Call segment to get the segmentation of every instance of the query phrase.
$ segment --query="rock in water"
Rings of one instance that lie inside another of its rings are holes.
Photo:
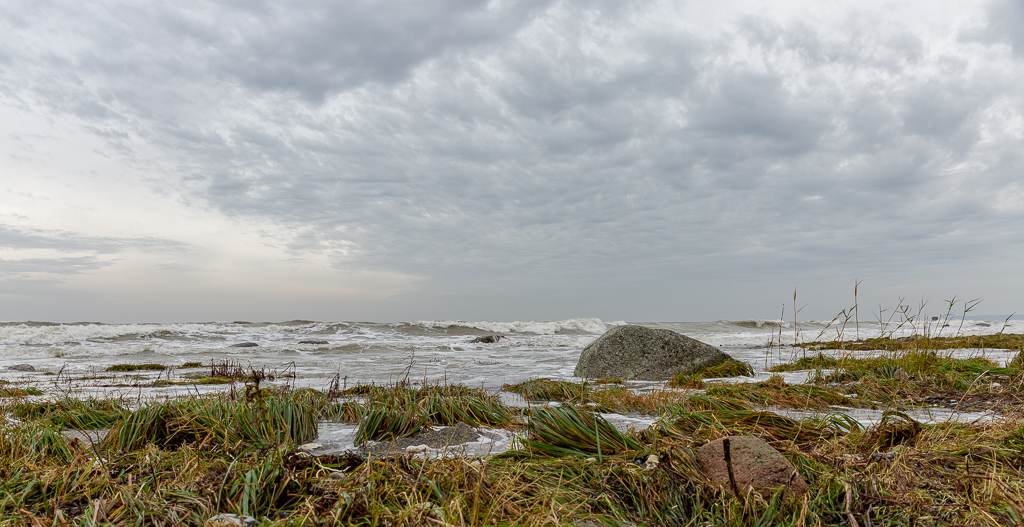
[[[612,328],[584,349],[574,372],[575,376],[590,378],[619,378],[629,380],[667,380],[677,374],[692,374],[704,368],[714,366],[731,358],[723,352],[712,346],[667,329],[657,329],[634,325],[625,325]]]
[[[751,488],[768,500],[774,491],[780,487],[785,487],[798,498],[807,492],[807,484],[793,464],[778,451],[759,438],[752,436],[731,436],[730,441],[730,456],[735,484],[742,495]],[[704,474],[714,483],[732,493],[724,452],[723,437],[704,445],[698,449],[697,456]]]

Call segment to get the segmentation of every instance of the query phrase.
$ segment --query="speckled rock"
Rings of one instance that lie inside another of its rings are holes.
[[[619,378],[629,380],[667,380],[678,374],[690,374],[729,360],[729,356],[717,348],[668,329],[658,329],[635,325],[625,325],[612,328],[584,349],[573,375],[588,378]]]
[[[752,436],[731,436],[730,441],[730,455],[734,478],[741,493],[746,493],[750,488],[767,499],[778,487],[786,487],[794,496],[799,497],[807,492],[807,484],[793,464],[778,451],[759,438]],[[698,449],[697,456],[704,474],[714,483],[732,493],[724,454],[723,439],[721,438],[703,445]]]

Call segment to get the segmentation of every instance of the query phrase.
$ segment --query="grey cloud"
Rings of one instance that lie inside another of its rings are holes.
[[[986,26],[981,29],[973,29],[964,31],[963,36],[968,40],[974,40],[991,43],[1004,43],[1009,45],[1017,58],[1024,58],[1024,0],[992,0],[988,2],[986,13]]]
[[[9,275],[17,275],[31,273],[38,273],[64,275],[76,274],[86,271],[98,269],[106,266],[110,263],[99,260],[95,257],[90,256],[86,257],[56,258],[29,258],[17,260],[0,259],[0,272]]]
[[[99,254],[113,254],[130,249],[153,251],[177,251],[186,249],[187,245],[171,240],[144,237],[126,238],[91,236],[71,232],[21,228],[0,224],[0,247],[12,249],[53,249],[66,252],[89,252]]]
[[[296,254],[324,252],[338,268],[398,271],[423,278],[438,289],[489,284],[517,295],[518,290],[577,293],[583,288],[624,280],[657,290],[673,281],[769,277],[792,280],[810,274],[881,272],[910,265],[919,257],[956,266],[978,253],[994,255],[1015,246],[988,242],[1009,234],[1001,224],[1022,218],[1019,208],[987,213],[982,204],[1009,185],[1024,164],[1008,135],[981,139],[994,104],[1022,113],[1021,101],[1011,95],[1021,75],[971,60],[970,50],[935,51],[900,23],[852,10],[842,26],[826,27],[748,16],[711,33],[645,23],[643,3],[610,15],[596,2],[585,12],[570,4],[392,3],[309,4],[294,9],[247,3],[125,9],[124,24],[75,26],[83,51],[54,59],[50,67],[63,72],[50,88],[25,52],[0,47],[13,58],[0,77],[8,92],[77,116],[124,155],[156,160],[187,185],[186,197],[235,217],[267,219],[293,234],[281,242]],[[81,241],[64,235],[0,232],[27,242],[66,247],[94,243],[93,251],[120,250],[115,241]],[[956,174],[964,165],[978,172],[976,184]],[[29,79],[15,87],[10,67]]]

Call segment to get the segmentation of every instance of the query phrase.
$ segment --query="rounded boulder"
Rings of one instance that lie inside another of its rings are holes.
[[[654,381],[667,380],[678,374],[691,374],[729,360],[729,356],[715,347],[670,330],[634,325],[624,325],[612,328],[584,349],[573,374],[579,377],[592,378],[618,378],[626,380],[649,380]]]

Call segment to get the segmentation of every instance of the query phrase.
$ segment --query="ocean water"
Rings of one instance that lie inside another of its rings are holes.
[[[127,389],[123,379],[181,376],[183,369],[160,373],[123,375],[119,382],[111,382],[104,369],[118,363],[158,363],[173,367],[188,362],[229,362],[287,375],[277,381],[323,389],[336,377],[342,384],[370,383],[385,384],[404,379],[414,383],[448,382],[493,389],[502,385],[540,377],[571,379],[582,349],[608,329],[626,322],[608,322],[590,317],[546,322],[424,321],[390,323],[292,321],[277,323],[224,322],[156,324],[127,324],[15,322],[0,323],[0,379],[35,379],[41,384],[53,384],[54,388],[93,391],[106,395],[143,390],[141,381]],[[841,329],[823,322],[799,322],[794,329],[792,321],[752,320],[740,321],[641,323],[646,326],[667,328],[718,347],[735,358],[750,363],[762,378],[773,363],[790,361],[806,352],[790,345],[795,341],[877,336],[882,330],[894,330],[866,323]],[[933,335],[970,334],[1018,333],[1024,331],[1024,321],[962,321],[957,318],[944,327],[939,321],[901,327],[894,336],[926,332]],[[958,355],[984,355],[1002,363],[1008,359],[1009,353],[991,350],[961,350]],[[498,334],[505,336],[496,343],[472,343],[476,337]],[[178,386],[146,390],[155,394],[186,390]],[[14,372],[10,366],[30,364],[37,372]],[[802,382],[807,374],[787,374],[789,382]],[[217,385],[187,389],[205,391],[226,389]],[[83,377],[97,377],[86,382],[70,380]]]

